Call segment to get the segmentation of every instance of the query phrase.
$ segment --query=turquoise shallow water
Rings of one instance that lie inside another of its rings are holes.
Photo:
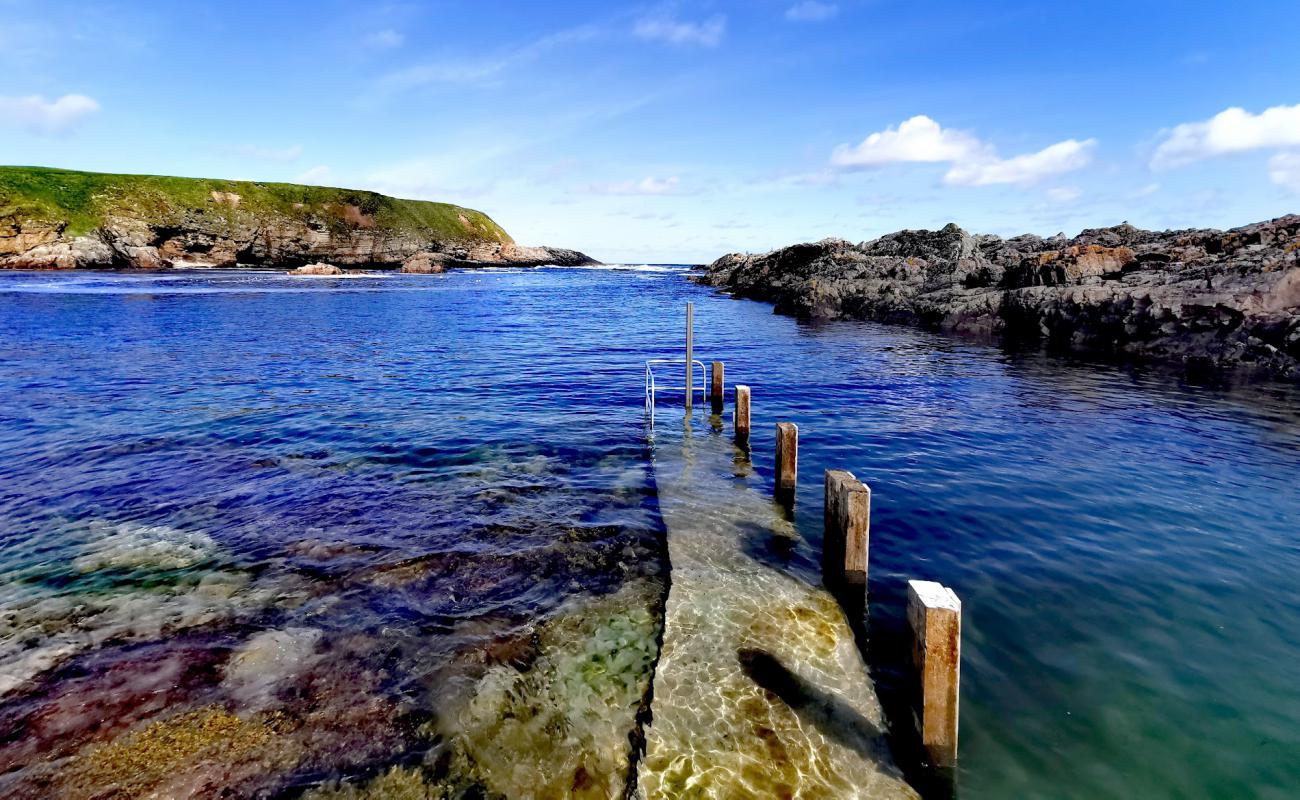
[[[254,770],[232,754],[222,764],[227,785],[290,795],[330,781],[420,763],[469,785],[501,759],[482,720],[503,708],[481,699],[504,679],[499,664],[561,672],[570,656],[546,648],[578,629],[593,642],[651,640],[666,566],[642,419],[642,361],[679,348],[683,302],[696,302],[698,357],[725,359],[730,380],[754,387],[755,471],[770,482],[771,423],[786,418],[801,425],[801,469],[794,544],[754,541],[754,556],[815,579],[823,468],[849,468],[873,487],[871,659],[886,685],[900,648],[903,579],[922,576],[953,586],[966,608],[960,789],[963,797],[1293,797],[1300,784],[1300,524],[1300,402],[1287,386],[1235,390],[1185,386],[1167,375],[1014,353],[911,330],[854,323],[807,325],[689,284],[679,270],[507,270],[325,282],[254,273],[140,275],[0,274],[0,680],[0,792],[19,797],[50,752],[66,759],[180,708],[257,712],[270,734],[236,728],[224,739],[263,753],[272,733],[297,743]],[[598,731],[623,729],[584,710],[569,715]],[[285,683],[257,681],[267,663],[282,666]],[[636,658],[618,662],[629,676],[649,668]],[[226,723],[206,716],[194,724],[205,732]]]

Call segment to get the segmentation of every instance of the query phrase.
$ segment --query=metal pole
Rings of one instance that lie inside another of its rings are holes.
[[[692,410],[693,402],[693,302],[687,302],[686,317],[687,322],[686,333],[686,367],[685,371],[686,383],[686,398],[685,407],[688,412]]]

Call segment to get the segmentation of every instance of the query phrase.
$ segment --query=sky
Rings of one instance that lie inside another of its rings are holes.
[[[869,0],[750,0],[746,2],[357,2],[0,0],[0,162],[102,171],[313,183],[454,203],[486,211],[522,243],[576,248],[609,262],[703,263],[729,252],[753,252],[833,236],[860,242],[901,228],[937,228],[952,221],[975,233],[1052,235],[1127,221],[1148,228],[1231,227],[1300,211],[1300,48],[1296,44],[1297,0],[1020,2]]]

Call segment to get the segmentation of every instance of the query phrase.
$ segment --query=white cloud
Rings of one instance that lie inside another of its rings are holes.
[[[823,2],[816,0],[804,0],[789,7],[785,13],[786,20],[801,22],[817,22],[831,19],[838,15],[839,8],[836,4]]]
[[[832,152],[831,165],[844,169],[866,169],[897,163],[948,163],[952,165],[943,181],[951,185],[980,186],[999,184],[1029,184],[1050,176],[1080,169],[1089,163],[1096,140],[1066,140],[1033,153],[1002,159],[998,157],[994,148],[969,133],[945,128],[928,116],[918,115],[898,125],[870,135],[858,145],[841,145]]]
[[[101,110],[99,103],[90,97],[78,94],[69,94],[49,102],[42,96],[37,95],[22,97],[0,97],[0,125],[10,125],[24,128],[34,133],[45,134],[58,134],[70,131],[91,115]]]
[[[235,147],[227,148],[223,151],[227,154],[244,158],[271,161],[291,162],[298,160],[303,154],[303,147],[297,144],[286,148],[271,148],[254,145],[241,145]]]
[[[321,186],[322,185],[327,185],[334,181],[334,177],[332,171],[328,166],[322,165],[318,165],[307,170],[296,177],[293,182],[300,184]]]
[[[1205,121],[1180,124],[1167,133],[1152,157],[1151,166],[1155,169],[1173,168],[1215,156],[1253,150],[1300,146],[1300,104],[1292,106],[1275,106],[1255,116],[1241,108],[1230,108]]]
[[[636,24],[633,31],[634,35],[644,40],[658,40],[677,45],[696,45],[710,47],[718,45],[724,36],[726,27],[726,16],[717,15],[698,22],[681,21],[667,14],[640,19]]]
[[[589,187],[590,191],[597,194],[614,195],[664,195],[673,193],[679,184],[679,178],[675,176],[659,179],[651,176],[638,181],[630,181],[602,184],[596,184]]]
[[[1139,198],[1151,196],[1160,191],[1161,187],[1160,183],[1150,183],[1130,193],[1130,198]]]
[[[1090,162],[1095,140],[1080,141],[1071,139],[1054,144],[1035,153],[1021,155],[1003,160],[992,156],[954,164],[944,178],[945,182],[952,185],[971,186],[984,186],[998,184],[1030,184],[1049,176],[1057,175],[1081,169]]]
[[[839,145],[832,153],[831,164],[844,168],[870,168],[898,162],[958,162],[975,156],[986,147],[977,139],[963,132],[943,129],[932,119],[923,115],[918,115],[884,131],[871,134],[857,146]]]
[[[1300,193],[1300,152],[1284,152],[1274,155],[1269,162],[1269,174],[1272,182],[1293,192]]]
[[[379,50],[393,49],[401,46],[405,41],[404,35],[397,31],[388,29],[372,32],[361,39],[362,45],[368,48]]]

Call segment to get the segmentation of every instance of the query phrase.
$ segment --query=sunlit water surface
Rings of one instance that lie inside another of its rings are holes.
[[[903,580],[919,576],[952,585],[965,603],[960,790],[963,797],[1293,797],[1300,784],[1300,421],[1296,391],[1276,386],[1233,391],[1184,386],[1164,375],[1020,355],[911,330],[851,323],[810,326],[688,284],[680,270],[505,270],[334,281],[249,273],[0,275],[0,796],[92,797],[109,785],[137,794],[360,796],[358,791],[602,797],[621,792],[656,649],[668,570],[642,411],[642,361],[677,353],[684,300],[696,301],[696,355],[726,360],[729,380],[754,387],[754,470],[771,481],[772,422],[800,423],[800,482],[794,541],[757,555],[815,581],[823,468],[849,468],[873,487],[870,660],[887,687],[902,649]],[[659,427],[681,420],[661,407]]]

